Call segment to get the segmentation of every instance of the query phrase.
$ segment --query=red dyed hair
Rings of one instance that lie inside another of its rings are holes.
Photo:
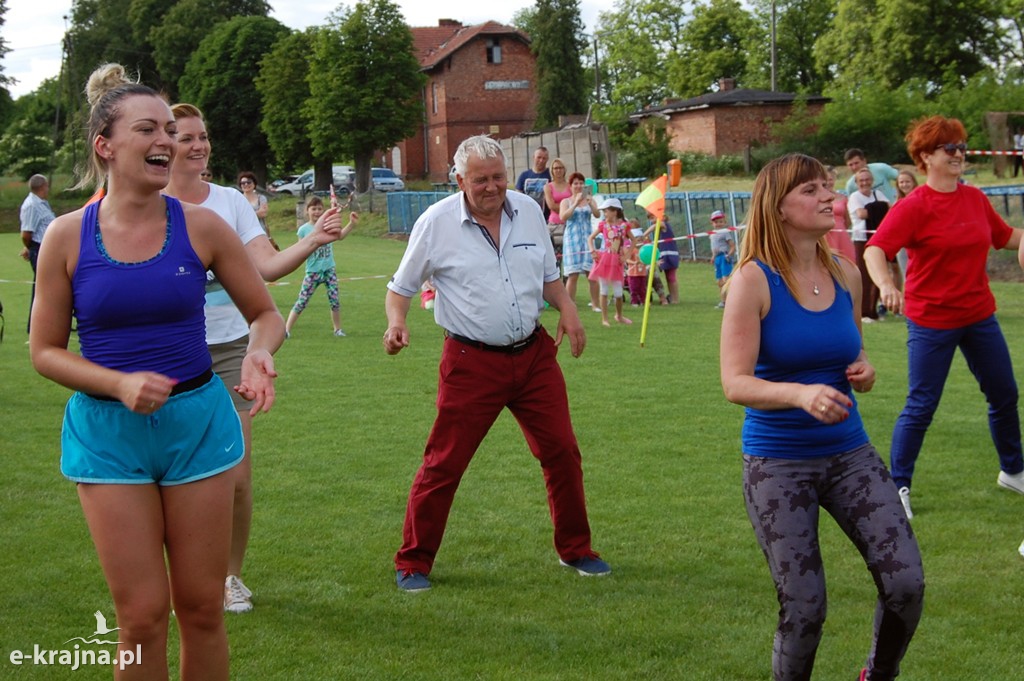
[[[932,153],[940,144],[966,142],[967,134],[965,127],[958,119],[936,115],[915,120],[912,122],[905,137],[907,144],[907,150],[918,169],[924,174],[927,170],[921,153]]]
[[[567,181],[570,185],[578,179],[585,182],[585,178],[580,172],[574,172],[567,177]]]

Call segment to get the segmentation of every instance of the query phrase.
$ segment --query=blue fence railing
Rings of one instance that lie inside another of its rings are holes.
[[[680,242],[680,251],[684,258],[688,254],[691,260],[703,260],[711,257],[709,240],[701,235],[711,229],[710,214],[717,209],[725,212],[729,224],[736,225],[744,221],[751,197],[751,192],[729,192],[703,191],[699,192],[671,192],[666,195],[666,214],[677,237],[691,237]],[[393,192],[387,194],[389,233],[409,234],[416,220],[429,206],[451,194],[447,192]],[[1018,225],[1024,221],[1024,185],[1006,185],[980,188],[990,199],[995,209],[1012,224]],[[624,193],[617,192],[605,195],[620,199],[627,218],[644,218],[645,211],[635,205],[636,193]],[[627,178],[619,180],[598,180],[598,185],[619,182],[637,182],[639,178]]]

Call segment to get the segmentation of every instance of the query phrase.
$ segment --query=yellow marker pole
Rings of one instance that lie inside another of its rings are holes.
[[[656,222],[653,242],[654,248],[652,251],[651,263],[649,267],[647,286],[641,332],[640,344],[642,349],[645,345],[645,341],[649,316],[651,299],[653,291],[653,281],[658,252],[658,246],[660,242],[660,235],[663,218],[659,217]]]

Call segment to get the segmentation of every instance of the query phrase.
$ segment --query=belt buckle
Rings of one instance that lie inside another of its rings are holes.
[[[524,348],[529,345],[532,339],[532,336],[513,344],[509,348],[511,352],[514,352]]]

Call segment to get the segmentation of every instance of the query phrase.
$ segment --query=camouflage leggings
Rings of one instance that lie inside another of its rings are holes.
[[[888,680],[897,677],[900,662],[920,620],[923,602],[924,580],[919,548],[891,478],[876,450],[869,444],[850,452],[824,458],[793,460],[744,455],[744,492],[747,509],[758,541],[768,561],[780,605],[779,618],[773,646],[773,671],[775,681],[809,680],[826,615],[825,575],[818,540],[819,508],[829,513],[862,554],[878,590],[873,642],[867,661],[870,681]]]

